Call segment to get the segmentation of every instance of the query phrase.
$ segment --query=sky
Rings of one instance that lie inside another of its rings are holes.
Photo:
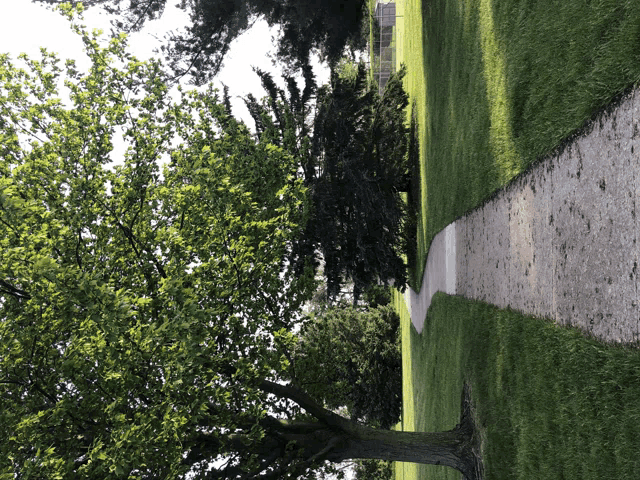
[[[61,59],[71,58],[76,59],[79,69],[88,66],[88,59],[83,52],[80,38],[71,31],[66,20],[59,14],[40,4],[35,4],[28,0],[2,0],[2,27],[0,31],[0,53],[10,53],[14,60],[19,53],[24,52],[37,59],[39,55],[39,48],[44,45],[48,50],[59,53]],[[221,82],[229,86],[234,115],[244,120],[249,126],[253,123],[240,97],[252,92],[258,98],[264,95],[258,76],[252,71],[252,66],[274,73],[274,79],[279,80],[278,69],[273,66],[269,54],[276,50],[272,38],[277,31],[270,29],[265,21],[260,21],[232,44],[221,71],[213,83],[221,89]],[[140,59],[147,59],[155,55],[153,49],[159,47],[166,32],[177,29],[189,21],[188,15],[173,5],[175,2],[168,0],[166,10],[160,20],[147,23],[141,31],[131,35],[129,44],[132,53]],[[103,28],[108,35],[110,17],[100,11],[99,6],[84,11],[85,23],[89,28]],[[329,76],[328,71],[317,62],[314,66],[318,84],[326,82]]]

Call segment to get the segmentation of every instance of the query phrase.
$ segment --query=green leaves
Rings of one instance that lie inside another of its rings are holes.
[[[264,434],[258,421],[275,401],[254,387],[262,378],[278,376],[289,366],[282,353],[292,342],[288,333],[313,285],[312,275],[294,276],[283,259],[304,220],[301,206],[308,194],[296,176],[294,159],[277,146],[256,142],[245,127],[227,114],[215,90],[182,93],[177,104],[169,96],[165,74],[157,61],[141,62],[126,53],[126,37],[117,37],[104,44],[98,35],[75,24],[93,64],[88,72],[79,72],[71,61],[61,69],[55,56],[43,51],[41,60],[22,59],[23,68],[16,68],[6,56],[0,57],[0,354],[0,436],[10,439],[0,445],[0,475],[34,478],[180,478],[192,467],[184,458],[200,448],[203,433],[221,439],[250,425],[250,438],[260,439]],[[210,462],[231,449],[222,439],[197,455],[198,461]],[[123,157],[114,157],[115,138],[125,141]],[[70,93],[64,100],[58,90],[61,75]]]
[[[341,306],[314,313],[308,318],[300,332],[300,340],[293,350],[292,380],[306,389],[309,394],[332,409],[347,407],[352,420],[364,420],[368,423],[384,428],[389,428],[398,422],[400,416],[402,401],[401,397],[402,387],[401,355],[399,341],[399,318],[391,305],[363,309]]]
[[[400,193],[408,190],[407,135],[404,109],[409,102],[402,86],[403,69],[391,79],[382,96],[377,94],[377,87],[368,84],[365,64],[358,64],[356,75],[333,72],[330,86],[325,86],[318,94],[318,110],[314,120],[313,135],[313,151],[317,153],[319,167],[313,182],[313,213],[306,235],[317,244],[322,253],[329,297],[335,298],[346,281],[353,281],[355,299],[369,287],[380,283],[404,288],[406,281],[406,267],[402,257],[405,245],[404,236],[405,204]]]
[[[403,69],[391,79],[383,95],[378,95],[377,86],[369,85],[365,65],[346,62],[332,72],[331,84],[317,89],[312,73],[304,69],[305,88],[302,93],[294,80],[286,76],[287,91],[279,89],[268,73],[257,70],[268,97],[259,102],[251,95],[246,96],[245,103],[255,122],[257,134],[265,141],[275,143],[294,156],[298,164],[298,174],[304,176],[305,183],[309,188],[309,199],[304,207],[308,219],[303,233],[294,244],[288,261],[301,272],[311,259],[319,266],[318,252],[322,253],[323,273],[327,280],[329,298],[335,300],[346,283],[353,283],[355,300],[371,285],[382,284],[403,288],[406,283],[406,267],[403,258],[411,223],[405,219],[405,203],[401,193],[408,191],[410,178],[406,155],[408,144],[405,110],[408,100],[402,86]],[[315,92],[315,104],[310,103]]]

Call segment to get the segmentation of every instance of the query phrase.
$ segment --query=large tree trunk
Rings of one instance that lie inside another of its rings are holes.
[[[482,467],[478,451],[476,426],[472,417],[469,385],[465,384],[462,394],[462,409],[460,422],[454,429],[444,432],[407,432],[376,429],[360,425],[351,424],[342,430],[346,433],[344,442],[329,455],[326,459],[339,462],[348,459],[379,459],[383,460],[448,466],[459,471],[469,480],[479,480],[482,476]]]
[[[454,429],[444,432],[407,432],[375,429],[363,426],[359,426],[351,430],[340,447],[335,449],[327,459],[338,462],[348,459],[376,459],[447,466],[459,470],[468,478],[477,478],[476,472],[476,461],[473,451],[472,432],[460,425]]]
[[[461,472],[469,480],[479,480],[482,476],[482,469],[477,448],[477,434],[471,411],[471,402],[469,385],[465,384],[462,394],[462,413],[460,423],[450,431],[433,433],[393,431],[368,427],[347,419],[325,409],[303,392],[292,387],[263,381],[262,388],[267,391],[294,400],[318,420],[309,422],[284,422],[274,418],[268,423],[276,434],[271,440],[284,443],[281,449],[290,448],[293,444],[299,453],[298,457],[304,459],[299,465],[305,469],[321,461],[340,462],[350,459],[372,459],[448,466]],[[266,449],[272,451],[275,447],[264,444]]]

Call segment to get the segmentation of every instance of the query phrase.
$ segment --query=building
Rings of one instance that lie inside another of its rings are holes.
[[[374,18],[377,24],[374,24],[374,32],[373,59],[372,66],[374,74],[374,78],[378,84],[380,92],[382,92],[391,75],[395,72],[396,63],[395,48],[395,37],[396,7],[395,2],[386,2],[383,0],[377,0],[375,5]]]

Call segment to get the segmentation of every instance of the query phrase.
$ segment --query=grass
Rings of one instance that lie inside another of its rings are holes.
[[[603,345],[573,329],[560,328],[550,322],[485,304],[439,293],[435,296],[422,333],[418,335],[409,323],[404,321],[403,344],[411,363],[405,375],[403,422],[405,428],[426,431],[448,430],[457,423],[460,413],[460,397],[463,381],[470,381],[485,439],[484,457],[486,479],[635,479],[640,468],[640,436],[637,431],[640,419],[640,356],[637,349]],[[410,469],[403,465],[396,468],[396,479],[460,479],[458,472],[443,467],[415,465]]]
[[[402,428],[406,431],[442,431],[452,429],[460,419],[460,399],[464,378],[464,346],[460,343],[465,337],[460,328],[463,324],[441,322],[434,328],[426,324],[422,335],[417,334],[412,324],[403,299],[400,295],[395,295],[395,307],[400,312],[402,333],[403,375],[403,401]],[[444,467],[425,465],[396,463],[396,480],[443,479],[459,480],[460,476],[455,470]],[[437,344],[437,350],[430,347]]]
[[[403,383],[403,410],[401,422],[395,428],[404,431],[416,431],[415,424],[414,389],[412,376],[403,374],[412,370],[413,360],[411,354],[411,328],[410,314],[406,307],[404,300],[401,294],[394,290],[394,305],[400,317],[401,332]],[[410,463],[397,462],[395,465],[395,480],[402,480],[417,479],[418,465]]]
[[[516,176],[581,130],[594,116],[632,86],[640,84],[640,2],[628,0],[397,0],[396,59],[409,67],[404,81],[412,102],[412,114],[417,120],[420,163],[416,249],[410,283],[418,290],[432,237],[448,224],[480,204]],[[549,322],[438,293],[434,299],[420,336],[412,326],[401,296],[395,298],[403,323],[404,408],[401,429],[428,431],[451,429],[460,415],[460,394],[464,380],[470,380],[485,441],[484,457],[487,479],[635,479],[640,466],[640,437],[637,433],[640,415],[640,355],[637,349],[607,346]],[[396,480],[460,478],[454,470],[432,466],[397,464]]]
[[[585,125],[595,114],[628,88],[640,82],[640,2],[619,0],[575,0],[563,2],[556,0],[398,0],[397,60],[409,65],[406,85],[419,121],[421,203],[417,239],[417,261],[411,277],[414,288],[419,289],[428,249],[432,238],[449,223],[480,204],[490,195]]]

